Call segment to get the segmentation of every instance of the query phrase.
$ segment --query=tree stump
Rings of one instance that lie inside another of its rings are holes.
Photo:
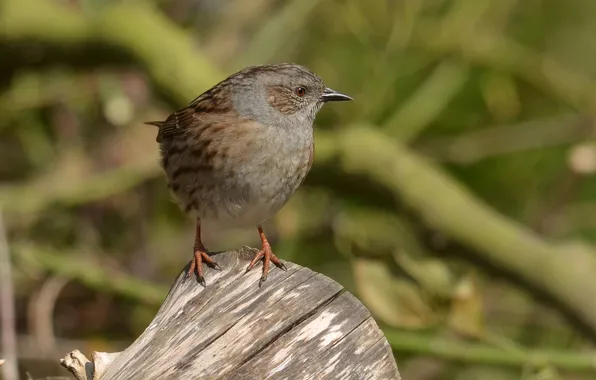
[[[222,271],[206,268],[206,288],[199,285],[194,277],[185,279],[186,268],[177,278],[153,321],[131,346],[119,353],[93,353],[91,362],[76,349],[60,361],[79,380],[216,379],[294,379],[358,379],[399,380],[400,376],[389,345],[383,334],[365,307],[337,283],[327,277],[295,264],[286,262],[287,272],[273,267],[267,280],[259,289],[260,266],[245,274],[246,267],[255,250],[245,247],[238,251],[215,254],[214,258],[223,267]]]

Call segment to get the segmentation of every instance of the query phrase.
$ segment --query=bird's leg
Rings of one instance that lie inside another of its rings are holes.
[[[196,268],[197,275],[197,279],[200,284],[204,286],[206,285],[203,275],[203,262],[208,264],[221,271],[221,267],[208,255],[208,251],[204,246],[201,239],[201,232],[200,223],[197,219],[196,228],[194,250],[193,258],[190,263],[190,266],[186,274],[186,278],[190,277],[194,272]]]
[[[259,260],[263,259],[263,273],[261,278],[259,282],[259,287],[266,280],[269,272],[271,262],[281,269],[286,270],[288,269],[285,266],[273,253],[270,245],[265,235],[261,226],[259,224],[258,229],[262,244],[262,248],[257,252],[252,260],[248,266],[246,272],[250,271],[256,264]]]

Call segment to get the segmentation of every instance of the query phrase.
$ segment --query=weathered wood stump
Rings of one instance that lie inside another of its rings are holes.
[[[222,271],[206,269],[206,288],[199,285],[194,278],[184,279],[184,270],[178,277],[153,321],[132,345],[120,353],[94,353],[90,362],[78,350],[68,354],[61,362],[79,379],[92,380],[210,379],[359,379],[395,380],[400,378],[389,344],[366,308],[338,284],[327,277],[295,264],[286,262],[288,271],[273,268],[267,281],[259,288],[260,269],[245,274],[245,268],[255,251],[246,247],[238,251],[215,254],[216,259],[222,267]]]

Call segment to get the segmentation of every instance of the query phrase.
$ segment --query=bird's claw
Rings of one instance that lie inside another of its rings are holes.
[[[267,280],[268,275],[267,274],[263,274],[260,279],[259,284],[259,288],[261,287],[263,283]]]

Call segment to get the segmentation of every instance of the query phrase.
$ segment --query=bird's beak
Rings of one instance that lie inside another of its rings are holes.
[[[326,88],[323,93],[322,97],[321,98],[323,102],[334,101],[346,101],[353,100],[350,96],[340,93],[332,89],[328,88]]]

